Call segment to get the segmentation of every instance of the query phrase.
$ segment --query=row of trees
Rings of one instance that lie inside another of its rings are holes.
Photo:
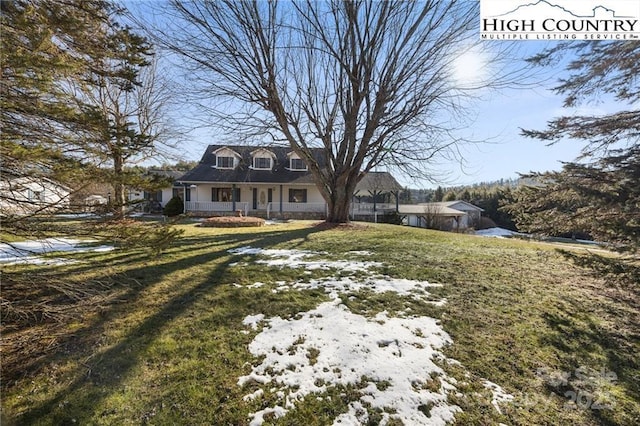
[[[122,216],[126,204],[125,186],[140,184],[145,178],[129,166],[158,153],[158,148],[169,144],[170,133],[167,111],[170,93],[165,82],[159,74],[150,41],[121,23],[123,11],[107,1],[78,2],[9,0],[1,2],[2,47],[0,51],[2,67],[0,109],[2,128],[0,155],[2,162],[2,201],[29,203],[12,196],[11,179],[17,176],[27,180],[38,181],[47,178],[80,189],[96,181],[111,182],[116,215]],[[23,222],[25,217],[5,215],[3,222],[7,225]]]

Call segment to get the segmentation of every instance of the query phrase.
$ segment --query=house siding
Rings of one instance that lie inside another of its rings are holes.
[[[26,215],[38,212],[53,212],[69,208],[69,197],[71,193],[70,189],[44,178],[38,181],[30,178],[22,177],[17,177],[13,178],[6,176],[0,183],[0,208],[3,214]]]
[[[269,146],[265,147],[222,145],[210,145],[205,151],[199,165],[176,180],[181,184],[192,187],[191,198],[187,203],[187,213],[202,216],[233,214],[233,210],[242,210],[247,214],[258,216],[289,218],[326,218],[327,204],[316,185],[312,173],[307,169],[291,169],[291,160],[300,158],[287,146]],[[399,191],[401,187],[390,174],[383,172],[371,172],[365,176],[363,190],[375,189],[379,193],[386,186],[391,186],[388,191]],[[211,188],[230,188],[234,186],[240,189],[240,199],[235,201],[235,205],[223,204],[215,204],[211,200]],[[236,161],[233,168],[217,168],[217,155],[230,156],[235,154]],[[324,168],[325,154],[324,149],[313,149],[311,153],[320,168]],[[254,157],[261,158],[271,158],[271,169],[255,168]],[[293,198],[291,190],[302,190],[307,191],[296,194],[296,203]]]

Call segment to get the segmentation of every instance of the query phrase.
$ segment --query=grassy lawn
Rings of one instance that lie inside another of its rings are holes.
[[[442,376],[456,387],[447,391],[447,403],[459,406],[454,423],[462,425],[506,424],[511,425],[640,425],[640,312],[637,289],[620,288],[571,263],[550,244],[462,235],[387,225],[360,224],[349,228],[326,229],[305,221],[288,224],[240,229],[199,228],[191,224],[176,225],[185,232],[164,252],[157,257],[140,248],[60,255],[80,261],[59,266],[3,266],[3,294],[19,290],[25,298],[48,306],[39,313],[2,319],[2,424],[250,424],[251,414],[281,404],[282,398],[272,385],[253,382],[240,386],[239,378],[249,375],[267,356],[251,354],[249,347],[265,328],[247,326],[246,318],[260,314],[265,322],[277,317],[290,324],[334,300],[339,300],[341,312],[373,323],[383,315],[390,324],[394,318],[434,317],[453,342],[440,349],[442,356],[433,360],[443,372],[426,379],[424,386],[442,391]],[[333,295],[317,284],[331,277],[366,278],[364,272],[261,263],[265,255],[228,251],[247,247],[311,251],[310,260],[365,260],[379,276],[441,284],[428,287],[429,297],[347,288],[337,289]],[[369,377],[355,383],[322,387],[323,393],[299,398],[282,418],[265,411],[265,424],[330,425],[361,397]],[[389,418],[389,424],[399,424],[392,409],[380,409],[362,404],[370,425]],[[11,273],[29,270],[33,288],[13,289]],[[500,385],[510,400],[496,405],[486,381]],[[66,288],[84,289],[65,300],[66,309],[55,309]],[[325,348],[305,353],[312,366]],[[431,406],[419,406],[426,424]],[[38,287],[44,282],[59,283],[42,290]],[[284,350],[294,354],[299,341]],[[381,390],[390,385],[383,381],[375,384]]]

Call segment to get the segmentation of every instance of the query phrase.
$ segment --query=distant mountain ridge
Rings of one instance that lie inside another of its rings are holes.
[[[555,4],[551,3],[546,0],[538,0],[537,2],[529,3],[521,5],[510,11],[496,16],[499,17],[505,16],[516,13],[524,9],[536,7],[537,9],[541,4],[570,15],[577,18],[592,18],[596,16],[596,10],[601,9],[605,11],[613,14],[613,17],[620,18],[629,18],[626,16],[617,16],[615,11],[606,7],[606,6],[600,4],[594,7],[591,15],[579,15],[570,10],[569,10],[562,6]]]

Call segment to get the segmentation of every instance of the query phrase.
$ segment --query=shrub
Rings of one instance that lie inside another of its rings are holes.
[[[207,219],[200,224],[200,226],[205,227],[235,228],[236,227],[259,227],[264,225],[265,221],[264,219],[255,217],[235,217],[228,216],[224,217],[214,217]]]
[[[184,203],[180,197],[175,196],[166,204],[163,210],[163,214],[170,217],[179,215],[184,212]]]
[[[379,220],[380,222],[398,225],[401,225],[403,221],[402,220],[402,216],[397,213],[398,212],[388,212],[383,215]]]

